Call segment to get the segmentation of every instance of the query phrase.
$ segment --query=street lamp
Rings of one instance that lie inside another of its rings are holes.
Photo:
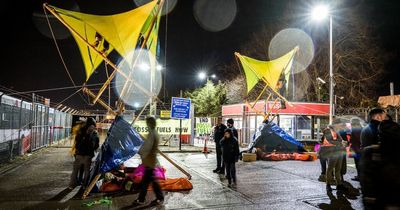
[[[203,79],[209,80],[210,78],[215,79],[218,77],[214,74],[210,75],[208,75],[203,71],[202,71],[198,73],[198,78],[201,80],[205,80]]]
[[[337,102],[337,98],[339,98],[341,100],[345,99],[343,98],[345,97],[341,96],[334,95],[334,110],[336,110]],[[334,114],[335,115],[336,115],[335,111]]]
[[[207,76],[205,72],[200,72],[198,73],[198,77],[200,80],[204,80]]]
[[[318,102],[321,102],[321,86],[322,84],[326,84],[326,82],[322,79],[319,77],[317,77],[318,91]]]
[[[327,17],[329,17],[329,78],[330,86],[329,91],[329,102],[330,106],[329,117],[329,124],[332,124],[333,120],[333,111],[334,107],[333,104],[334,96],[333,75],[333,71],[332,50],[332,16],[329,11],[329,8],[325,5],[320,5],[315,7],[312,11],[311,16],[313,20],[321,21]]]

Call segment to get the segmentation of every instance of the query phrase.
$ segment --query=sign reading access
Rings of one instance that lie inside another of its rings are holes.
[[[191,100],[189,99],[184,98],[172,97],[171,112],[171,118],[176,119],[189,119],[190,117],[190,112]]]

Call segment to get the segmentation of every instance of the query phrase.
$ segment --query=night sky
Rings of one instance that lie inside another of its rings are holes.
[[[166,97],[176,96],[180,89],[184,89],[199,87],[202,83],[197,80],[196,75],[200,69],[208,69],[209,74],[216,73],[220,79],[224,79],[225,75],[218,72],[218,68],[234,61],[233,53],[240,50],[249,40],[253,34],[262,29],[266,22],[279,19],[286,4],[298,4],[309,5],[309,1],[236,0],[237,6],[236,16],[232,24],[224,30],[217,32],[212,32],[204,29],[195,19],[193,9],[195,1],[189,0],[178,0],[176,6],[168,16],[168,25],[166,71]],[[3,35],[2,44],[6,46],[2,54],[2,67],[0,78],[0,85],[18,91],[27,91],[70,86],[72,85],[62,64],[52,39],[40,32],[48,30],[45,20],[37,15],[43,13],[42,6],[43,1],[34,0],[30,1],[8,1],[1,6],[2,28]],[[395,0],[376,1],[372,0],[365,1],[355,0],[351,2],[370,4],[375,12],[364,14],[377,29],[373,32],[378,34],[384,48],[394,56],[386,65],[387,74],[387,89],[378,90],[383,95],[389,95],[389,82],[393,81],[396,85],[396,93],[400,95],[400,50],[400,14],[400,3]],[[94,1],[82,0],[78,1],[47,1],[53,5],[67,9],[78,9],[82,12],[96,14],[113,14],[126,11],[135,8],[135,3],[131,0],[98,0]],[[84,73],[83,66],[78,49],[72,37],[57,40],[66,63],[75,82],[80,86],[84,81]],[[56,103],[73,93],[74,89],[46,92],[39,92],[40,95],[51,98],[52,102]],[[161,19],[160,36],[161,52],[160,59],[161,64],[165,66],[165,26],[166,20],[165,16]],[[91,108],[78,95],[63,103],[72,107]],[[91,80],[90,83],[100,82],[105,77],[103,65],[97,71],[97,79]],[[69,36],[65,29],[60,31],[59,37]],[[165,95],[161,90],[160,99]]]

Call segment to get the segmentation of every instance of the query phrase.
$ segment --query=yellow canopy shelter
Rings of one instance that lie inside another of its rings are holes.
[[[247,89],[248,94],[260,80],[264,81],[270,88],[276,90],[278,82],[282,75],[282,72],[286,80],[288,79],[292,65],[293,59],[295,54],[298,50],[298,46],[292,50],[284,55],[276,59],[269,61],[262,61],[251,58],[240,54],[236,52],[235,54],[237,58],[239,58],[246,76]]]
[[[144,35],[143,30],[145,23],[151,21],[154,11],[160,11],[155,9],[157,4],[157,0],[154,0],[140,7],[127,12],[113,15],[94,15],[61,9],[52,6],[51,8],[58,14],[71,31],[80,50],[84,64],[86,73],[86,80],[90,77],[93,72],[104,59],[95,50],[88,47],[87,42],[93,46],[99,51],[106,55],[114,49],[123,57],[136,48],[139,38]],[[158,30],[152,36],[152,40],[157,39],[153,36],[157,36]],[[83,37],[85,41],[78,37],[79,36]],[[148,27],[152,24],[148,24]]]

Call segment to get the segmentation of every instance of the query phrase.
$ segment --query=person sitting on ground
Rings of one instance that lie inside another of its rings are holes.
[[[232,130],[228,128],[224,131],[224,136],[220,142],[221,148],[222,148],[223,160],[225,165],[228,182],[228,187],[231,187],[233,180],[233,184],[236,185],[236,173],[235,162],[237,162],[239,158],[239,147],[238,142],[236,138],[233,134]]]

